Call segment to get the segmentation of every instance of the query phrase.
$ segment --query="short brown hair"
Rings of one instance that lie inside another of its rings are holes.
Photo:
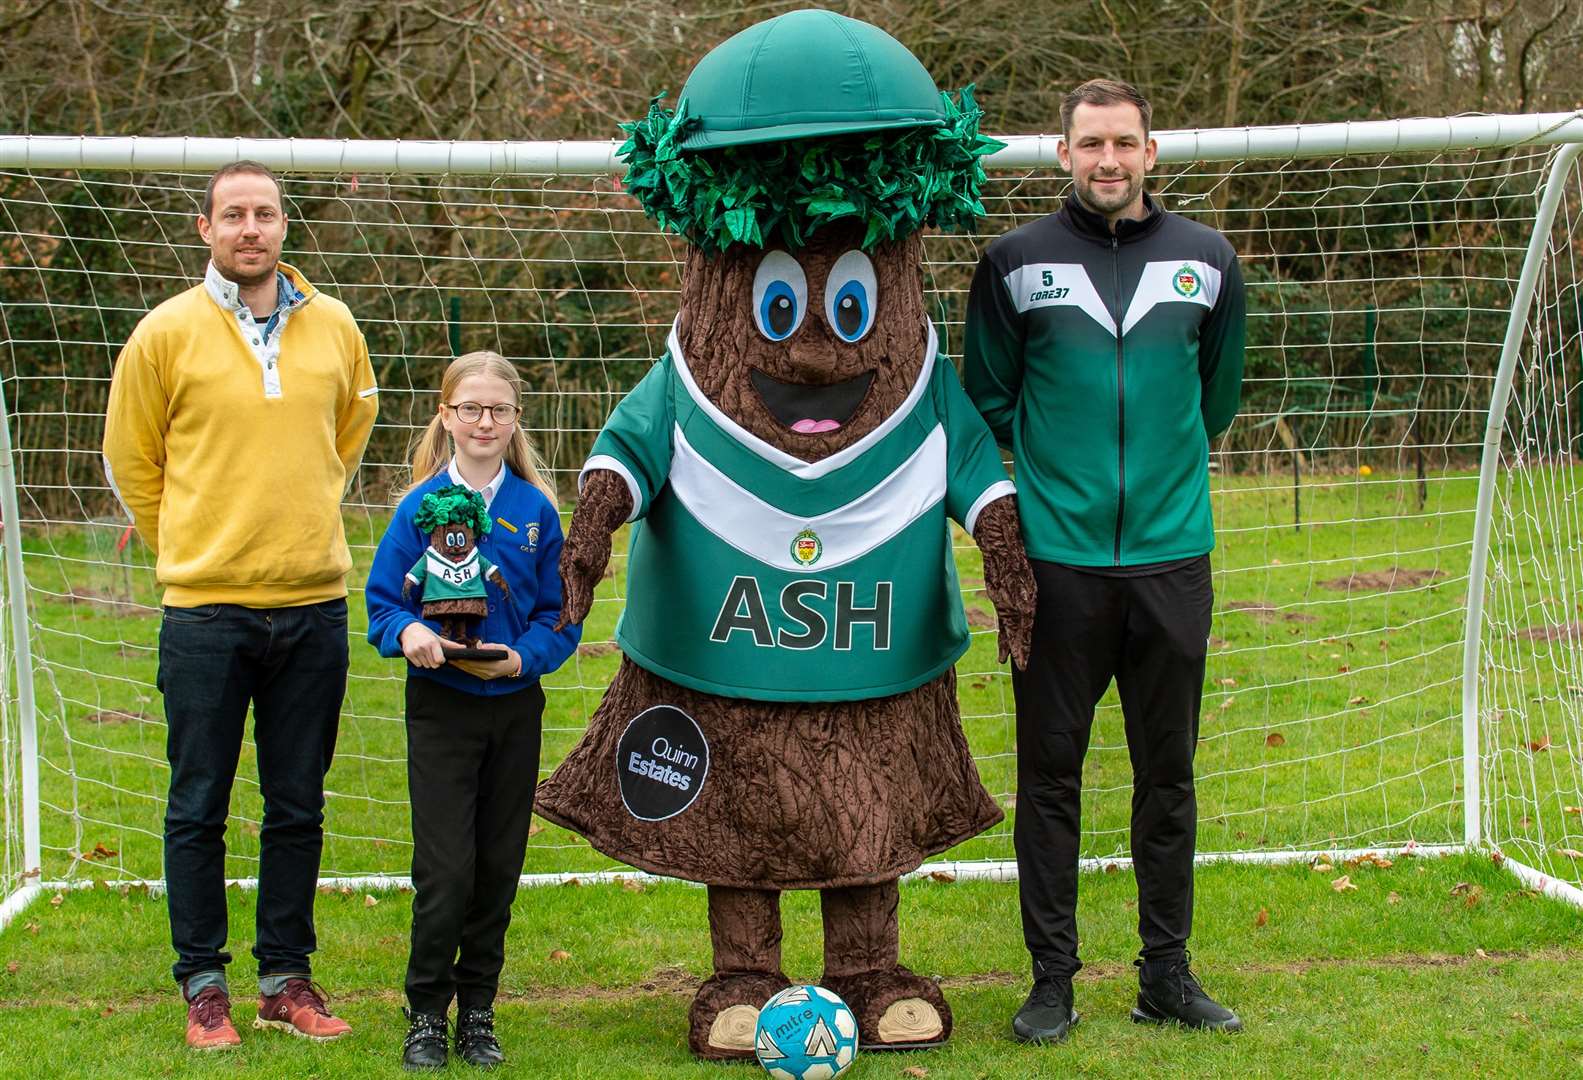
[[[222,167],[209,178],[202,205],[202,215],[207,218],[212,217],[215,187],[220,180],[231,175],[248,174],[261,175],[271,180],[276,187],[282,210],[284,210],[284,197],[283,188],[279,180],[268,167],[257,161],[243,159]]]
[[[1117,80],[1098,78],[1086,81],[1073,89],[1064,97],[1060,108],[1063,132],[1070,133],[1076,107],[1081,103],[1100,106],[1125,103],[1135,105],[1141,114],[1145,137],[1151,130],[1152,106],[1137,88],[1128,83]]]

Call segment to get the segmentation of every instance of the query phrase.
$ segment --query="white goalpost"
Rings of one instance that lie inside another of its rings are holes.
[[[1215,614],[1198,757],[1201,858],[1263,863],[1487,850],[1533,888],[1583,905],[1583,139],[1583,113],[1162,132],[1155,190],[1167,208],[1217,226],[1239,250],[1249,291],[1249,348],[1243,412],[1213,454]],[[344,510],[354,554],[352,670],[326,808],[325,886],[363,888],[404,884],[410,858],[399,664],[378,659],[357,630],[363,582],[412,438],[433,412],[440,371],[454,353],[491,347],[519,364],[529,390],[523,421],[545,453],[564,498],[602,420],[659,354],[676,307],[683,252],[621,192],[615,142],[497,143],[0,136],[0,484],[6,613],[0,619],[0,928],[41,892],[103,883],[160,887],[166,776],[163,715],[154,679],[160,608],[151,559],[120,514],[98,463],[104,401],[116,353],[141,314],[198,280],[207,254],[193,226],[208,171],[243,157],[262,161],[282,175],[290,224],[284,258],[350,306],[367,336],[381,387],[381,418]],[[956,536],[974,645],[957,667],[964,724],[984,781],[1009,819],[920,872],[1012,878],[1016,740],[1008,676],[995,662],[993,616],[970,539]],[[924,280],[943,350],[958,359],[967,280],[986,240],[1055,209],[1067,190],[1050,135],[1026,135],[992,157],[978,236],[929,235]],[[620,660],[611,637],[625,589],[621,541],[576,657],[546,682],[544,774],[572,747]],[[1115,696],[1100,705],[1083,785],[1084,855],[1088,867],[1126,866],[1130,773]],[[637,876],[547,823],[530,840],[526,882]],[[255,880],[261,801],[246,746],[227,827],[227,874],[246,885]]]

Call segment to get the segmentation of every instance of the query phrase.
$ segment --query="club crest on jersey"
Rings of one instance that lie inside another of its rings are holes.
[[[806,528],[793,538],[790,548],[790,553],[795,561],[801,566],[807,567],[812,565],[818,561],[822,554],[823,547],[822,542],[816,533],[810,528]]]
[[[1203,288],[1197,272],[1190,266],[1184,265],[1173,275],[1173,285],[1176,292],[1183,297],[1191,299],[1199,294]]]

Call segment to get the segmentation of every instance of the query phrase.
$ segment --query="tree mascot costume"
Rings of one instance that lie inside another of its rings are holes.
[[[999,145],[980,135],[970,88],[954,103],[903,45],[871,25],[823,11],[797,11],[754,25],[706,54],[689,77],[674,112],[654,102],[646,119],[626,127],[627,187],[656,221],[689,240],[680,305],[666,353],[610,416],[585,467],[561,562],[567,622],[582,621],[609,559],[611,533],[633,520],[627,604],[616,634],[625,658],[581,741],[538,793],[538,811],[616,859],[653,872],[706,883],[715,969],[690,1006],[690,1049],[704,1059],[751,1057],[757,1009],[788,982],[781,970],[779,896],[783,889],[820,889],[825,932],[823,984],[852,1006],[865,1049],[934,1046],[950,1036],[951,1013],[937,985],[898,964],[897,878],[1004,817],[982,786],[960,725],[953,665],[969,644],[946,518],[960,522],[983,550],[987,591],[999,614],[1001,659],[1027,660],[1035,593],[1013,494],[991,435],[938,350],[922,290],[922,226],[967,226],[980,213],[981,155]]]

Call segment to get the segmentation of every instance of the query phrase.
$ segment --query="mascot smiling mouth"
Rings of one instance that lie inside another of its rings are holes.
[[[842,382],[826,385],[781,382],[756,369],[749,371],[752,384],[771,414],[778,422],[797,433],[812,435],[838,430],[851,419],[866,396],[874,379],[874,371],[869,371]]]

